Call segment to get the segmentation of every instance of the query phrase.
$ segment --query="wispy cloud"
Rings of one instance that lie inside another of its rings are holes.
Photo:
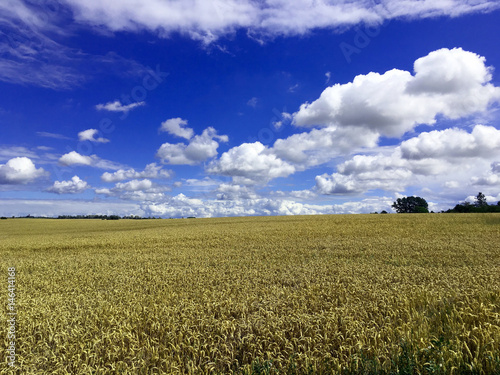
[[[51,2],[50,7],[46,1],[40,3],[8,0],[0,2],[0,81],[16,84],[35,86],[58,90],[66,90],[80,86],[92,77],[108,70],[110,66],[114,66],[113,72],[122,75],[140,75],[146,73],[146,68],[134,61],[126,59],[111,52],[105,55],[90,55],[79,49],[68,47],[67,42],[74,26],[67,22],[71,10],[61,3]]]
[[[88,166],[102,169],[113,170],[118,170],[123,169],[123,165],[107,160],[99,158],[98,156],[94,155],[86,156],[88,155],[82,155],[75,151],[72,151],[68,153],[63,155],[59,159],[59,163],[64,166]]]
[[[242,28],[247,29],[252,38],[259,40],[266,36],[287,35],[300,35],[319,28],[336,28],[340,30],[361,23],[378,23],[395,18],[423,18],[443,16],[455,17],[465,14],[491,11],[500,7],[497,1],[479,1],[451,0],[444,2],[413,0],[406,1],[392,0],[373,1],[359,0],[343,0],[332,2],[312,2],[308,0],[296,0],[292,2],[285,0],[273,0],[255,1],[249,0],[179,1],[155,1],[133,0],[118,3],[95,0],[65,0],[72,10],[77,21],[97,27],[104,27],[113,31],[121,30],[134,31],[144,29],[157,32],[165,36],[175,32],[183,33],[206,44],[215,41],[221,36]]]
[[[6,160],[17,157],[27,157],[31,159],[37,159],[39,158],[36,152],[33,151],[25,147],[19,146],[0,146],[0,161],[2,160]]]
[[[247,105],[251,107],[256,108],[258,104],[258,99],[257,97],[253,97],[247,101]]]
[[[143,102],[144,101],[133,103],[127,105],[123,105],[119,100],[114,100],[116,101],[105,103],[107,104],[100,104],[96,105],[96,109],[99,110],[104,110],[114,112],[119,112],[126,113],[131,110],[138,107],[143,106],[147,103]]]
[[[55,133],[45,132],[36,132],[37,135],[41,137],[51,138],[63,140],[72,140],[72,138],[59,134]]]

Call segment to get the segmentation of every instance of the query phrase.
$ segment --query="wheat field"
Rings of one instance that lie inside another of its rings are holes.
[[[1,328],[3,344],[0,374],[408,374],[500,374],[500,214],[397,214],[389,215],[353,215],[113,221],[91,220],[13,219],[0,221],[1,322],[7,322],[7,269],[16,268],[16,369],[7,365],[5,351],[9,346],[7,323]]]

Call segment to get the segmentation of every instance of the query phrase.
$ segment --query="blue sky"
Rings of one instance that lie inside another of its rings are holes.
[[[500,79],[500,52],[498,45],[500,6],[499,1],[421,0],[312,1],[250,0],[179,1],[161,0],[100,1],[94,0],[44,0],[35,5],[28,1],[6,0],[0,6],[0,215],[120,214],[162,217],[363,213],[387,210],[396,198],[408,195],[423,196],[437,212],[483,192],[491,204],[500,200],[500,129],[499,125]]]

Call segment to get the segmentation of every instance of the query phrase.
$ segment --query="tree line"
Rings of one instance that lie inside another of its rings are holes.
[[[495,205],[488,204],[485,195],[481,192],[479,192],[475,199],[474,203],[467,202],[459,203],[452,209],[441,212],[450,213],[477,213],[500,212],[500,201]],[[428,204],[425,199],[417,196],[412,196],[408,197],[399,198],[390,206],[398,213],[429,213]]]

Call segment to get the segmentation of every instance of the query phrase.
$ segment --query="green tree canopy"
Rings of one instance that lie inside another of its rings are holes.
[[[478,207],[483,207],[488,205],[487,202],[485,195],[481,192],[479,192],[475,199],[475,205]]]
[[[424,198],[413,196],[407,197],[399,198],[393,203],[392,208],[398,213],[428,213],[428,204]]]

